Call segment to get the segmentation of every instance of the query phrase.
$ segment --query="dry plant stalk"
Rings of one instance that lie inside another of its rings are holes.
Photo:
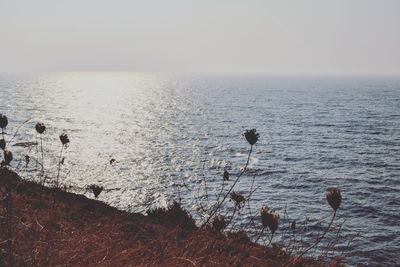
[[[241,177],[246,171],[249,163],[250,158],[253,148],[254,144],[258,141],[259,137],[259,133],[256,132],[256,129],[250,129],[252,130],[248,130],[243,134],[250,145],[250,150],[247,159],[246,163],[243,169],[238,175],[234,182],[229,189],[220,202],[216,203],[216,205],[212,209],[209,215],[207,220],[204,222],[200,228],[203,228],[211,219],[221,207],[234,188],[237,183]]]

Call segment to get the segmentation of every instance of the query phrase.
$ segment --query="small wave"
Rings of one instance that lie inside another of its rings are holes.
[[[304,158],[299,158],[289,157],[285,157],[284,160],[290,162],[299,162],[304,160]]]
[[[287,172],[287,170],[279,170],[271,171],[267,171],[260,169],[249,169],[247,173],[248,175],[265,176],[276,174],[288,173]]]
[[[333,127],[337,126],[333,124],[329,124],[317,123],[318,124],[314,124],[311,126],[318,127]]]

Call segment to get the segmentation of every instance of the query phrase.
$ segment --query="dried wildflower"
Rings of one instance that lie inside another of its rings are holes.
[[[26,167],[27,167],[30,161],[30,159],[29,155],[25,155],[25,159]]]
[[[228,181],[229,179],[229,172],[226,170],[224,170],[223,177],[223,181]]]
[[[5,150],[4,153],[4,161],[6,165],[9,165],[13,158],[12,152],[7,150]]]
[[[45,125],[42,123],[37,123],[35,127],[36,131],[40,134],[42,134],[46,129]]]
[[[90,185],[88,188],[92,191],[96,199],[99,195],[103,190],[104,189],[103,186],[94,185]]]
[[[236,205],[240,206],[241,203],[245,202],[245,198],[240,194],[239,194],[234,191],[233,190],[230,194],[231,199],[235,202]]]
[[[60,140],[62,143],[62,145],[65,145],[69,143],[70,141],[67,135],[68,134],[61,134],[59,138],[60,138]]]
[[[336,188],[328,188],[327,192],[326,193],[326,197],[329,204],[334,210],[335,211],[338,209],[341,203],[342,198],[341,195],[340,190]]]
[[[2,114],[0,114],[0,128],[2,128],[2,129],[6,128],[8,124],[8,120],[7,116],[6,116]]]
[[[269,212],[269,208],[267,207],[262,207],[260,211],[260,212],[262,223],[264,227],[268,227],[271,223],[271,218],[272,218]]]
[[[274,211],[271,210],[267,207],[262,207],[260,211],[261,216],[261,220],[264,227],[268,227],[273,235],[278,228],[278,222],[279,218],[278,214]]]
[[[0,147],[3,151],[5,149],[6,145],[6,143],[4,139],[0,139]]]
[[[245,131],[244,135],[246,139],[249,143],[251,145],[253,145],[258,141],[259,137],[259,133],[256,132],[256,129],[252,129],[250,130],[246,130],[246,133]]]
[[[279,218],[278,214],[275,212],[273,212],[273,220],[271,226],[269,228],[272,234],[276,233],[275,232],[278,228],[278,224]]]
[[[217,215],[216,217],[215,215],[212,225],[213,229],[219,232],[224,229],[227,225],[227,223],[224,216],[222,215]]]

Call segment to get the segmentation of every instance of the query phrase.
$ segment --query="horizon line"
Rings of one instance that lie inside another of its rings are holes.
[[[70,73],[126,73],[149,74],[172,75],[224,75],[233,76],[238,75],[261,76],[299,76],[308,77],[312,76],[349,77],[400,77],[400,73],[364,73],[360,72],[348,73],[342,72],[344,73],[335,72],[317,73],[306,72],[302,73],[280,72],[245,71],[241,72],[235,71],[170,71],[146,71],[124,70],[43,70],[41,71],[0,71],[0,74],[8,74],[12,75],[17,74],[24,74],[26,75],[43,74]]]

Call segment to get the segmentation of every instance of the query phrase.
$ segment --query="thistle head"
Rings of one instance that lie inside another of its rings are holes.
[[[229,179],[229,175],[230,175],[228,171],[225,169],[223,175],[223,181],[228,181]]]
[[[268,227],[270,230],[273,235],[278,228],[279,215],[278,217],[278,215],[275,211],[271,210],[267,207],[262,207],[260,211],[261,219],[263,226],[264,227]]]
[[[241,203],[245,202],[245,198],[240,194],[235,192],[236,191],[232,191],[230,194],[230,198],[235,202],[235,205],[238,205],[240,208]]]
[[[259,137],[259,133],[256,132],[256,129],[249,129],[251,130],[246,130],[246,133],[245,131],[244,135],[249,144],[252,146],[258,141]]]
[[[269,223],[270,225],[271,218],[269,212],[269,208],[267,207],[262,207],[260,211],[261,219],[263,227],[268,227]]]
[[[219,215],[215,216],[213,221],[212,224],[212,228],[217,231],[219,232],[224,229],[227,225],[227,223],[224,216],[222,215]]]
[[[65,145],[69,143],[70,141],[67,135],[67,134],[64,133],[59,136],[61,137],[59,137],[62,144],[63,145]]]
[[[40,134],[42,134],[46,129],[45,125],[42,123],[38,122],[35,126],[36,131]]]
[[[272,214],[272,223],[270,227],[269,228],[272,234],[274,234],[277,229],[278,229],[279,215],[274,211]]]
[[[0,128],[5,129],[8,124],[8,120],[7,116],[6,116],[2,114],[0,114]]]
[[[104,189],[103,186],[93,185],[91,185],[87,188],[90,189],[92,191],[96,199],[99,195],[103,190]]]
[[[342,198],[341,195],[340,190],[336,188],[328,188],[328,189],[326,192],[326,197],[329,204],[334,210],[335,211],[340,207]]]
[[[5,150],[4,151],[4,163],[7,165],[11,164],[10,163],[13,159],[13,155],[11,151]]]
[[[6,143],[4,139],[0,139],[0,147],[3,151],[4,149],[5,151]]]

